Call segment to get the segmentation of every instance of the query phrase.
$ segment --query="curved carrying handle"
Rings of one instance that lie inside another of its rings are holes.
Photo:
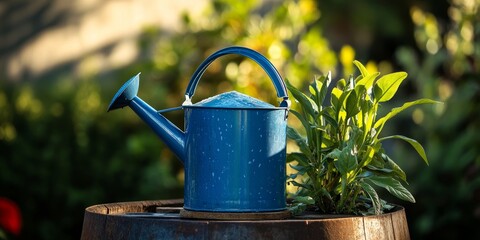
[[[290,102],[288,96],[286,85],[282,78],[275,67],[273,65],[266,57],[259,53],[251,49],[237,46],[233,46],[222,49],[216,52],[211,55],[205,60],[200,65],[194,73],[187,87],[185,94],[186,99],[183,105],[187,105],[191,104],[191,97],[193,96],[199,81],[203,74],[206,70],[209,65],[216,59],[224,55],[231,54],[237,54],[242,55],[249,58],[253,60],[261,66],[266,72],[271,79],[274,85],[277,92],[277,96],[284,99],[280,104],[280,107],[290,107]]]

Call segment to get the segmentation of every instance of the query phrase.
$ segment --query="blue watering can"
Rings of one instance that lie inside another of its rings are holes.
[[[185,126],[183,132],[161,114],[164,110],[157,111],[138,97],[139,75],[134,76],[121,87],[110,103],[107,111],[128,106],[146,122],[183,163],[185,170],[184,209],[194,211],[217,212],[232,212],[236,213],[280,211],[286,209],[285,189],[286,141],[286,133],[287,119],[290,103],[285,83],[272,63],[258,52],[247,48],[234,46],[217,51],[206,59],[193,74],[185,93],[185,100],[181,107],[184,109]],[[278,107],[234,91],[221,94],[193,104],[191,100],[200,79],[208,66],[217,58],[229,54],[237,54],[245,56],[253,60],[263,68],[271,79],[277,92],[277,96],[283,100]]]

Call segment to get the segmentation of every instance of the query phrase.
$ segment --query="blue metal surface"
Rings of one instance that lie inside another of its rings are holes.
[[[285,110],[281,109],[263,110],[210,109],[204,108],[185,108],[185,118],[189,120],[186,124],[186,158],[184,207],[189,210],[208,211],[242,212],[259,211],[273,211],[285,209],[285,166],[286,130]]]
[[[183,164],[185,157],[184,140],[185,136],[184,132],[177,127],[162,115],[158,113],[155,109],[150,106],[137,96],[137,94],[139,83],[139,73],[124,84],[115,95],[110,104],[107,111],[110,111],[118,108],[122,108],[128,106],[153,130],[181,161]]]
[[[110,103],[107,111],[109,111],[127,106],[132,99],[137,96],[137,94],[139,86],[139,77],[140,73],[139,73],[130,79],[124,84],[122,86],[117,92]]]
[[[185,167],[184,209],[196,211],[239,212],[277,211],[286,209],[285,190],[286,130],[289,102],[285,84],[275,68],[264,56],[250,49],[239,47],[230,47],[216,52],[204,61],[195,72],[185,94],[186,100],[182,106],[185,112],[185,132],[183,132],[154,109],[137,96],[139,77],[135,76],[122,86],[113,99],[108,110],[128,106],[143,119],[179,158]],[[267,72],[275,86],[278,97],[283,98],[280,108],[236,92],[229,92],[207,99],[196,104],[190,102],[200,77],[213,60],[223,55],[236,53],[252,58]]]

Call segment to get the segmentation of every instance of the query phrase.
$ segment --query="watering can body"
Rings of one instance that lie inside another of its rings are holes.
[[[185,131],[186,135],[185,144],[186,156],[185,161],[185,193],[184,208],[190,210],[235,212],[242,211],[270,211],[281,210],[285,208],[285,155],[286,128],[285,109],[271,107],[267,108],[234,108],[198,107],[185,107],[185,118],[186,122]]]
[[[180,130],[157,111],[136,96],[139,79],[138,75],[127,82],[117,93],[109,106],[109,110],[125,106],[131,107],[157,134],[182,162],[185,168],[184,208],[193,211],[222,212],[257,212],[278,211],[286,209],[285,193],[286,137],[287,118],[289,103],[285,85],[273,65],[259,53],[243,47],[230,47],[216,52],[204,61],[193,75],[185,95],[186,99],[183,106],[185,121],[184,131]],[[200,78],[210,63],[217,58],[227,54],[239,54],[252,58],[264,68],[272,80],[277,91],[277,96],[283,99],[282,103],[277,107],[234,91],[221,94],[194,104],[190,102]]]

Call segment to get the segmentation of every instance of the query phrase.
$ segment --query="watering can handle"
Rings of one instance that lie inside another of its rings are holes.
[[[288,96],[286,85],[282,78],[274,66],[266,57],[252,49],[237,46],[233,46],[222,49],[216,52],[211,55],[203,62],[200,65],[194,73],[187,87],[185,94],[186,99],[183,105],[187,105],[191,104],[191,97],[193,96],[199,81],[203,74],[206,70],[209,65],[216,59],[224,55],[233,54],[237,54],[245,56],[253,60],[261,66],[266,72],[271,79],[274,85],[277,92],[277,96],[284,99],[280,104],[280,107],[290,107],[290,102]]]

